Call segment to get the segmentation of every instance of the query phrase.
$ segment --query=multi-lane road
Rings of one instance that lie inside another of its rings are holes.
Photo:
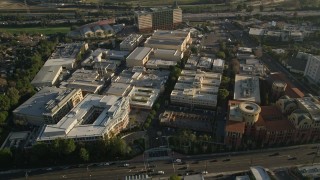
[[[269,12],[271,11],[260,12],[256,11],[258,12],[251,12],[253,13],[245,12],[235,12],[215,13],[201,13],[197,14],[185,13],[183,15],[183,20],[186,21],[186,20],[193,21],[201,21],[210,20],[218,18],[234,18],[240,16],[245,16],[256,15],[258,14],[262,16],[284,16],[291,17],[296,16],[300,17],[311,16],[318,16],[320,15],[320,11],[297,11],[296,15],[294,11],[275,11]]]
[[[183,164],[173,164],[169,161],[156,161],[149,163],[155,166],[153,171],[164,171],[165,175],[157,175],[156,178],[167,177],[174,173],[184,175],[188,171],[201,172],[206,170],[209,173],[205,176],[212,177],[232,171],[248,171],[250,166],[260,165],[270,169],[274,169],[279,167],[283,167],[308,164],[316,163],[320,163],[320,157],[315,156],[317,151],[316,147],[319,145],[304,145],[302,146],[298,146],[287,148],[275,149],[259,151],[255,151],[240,153],[225,154],[222,156],[213,155],[193,156],[186,156],[182,158]],[[74,168],[62,169],[58,170],[54,168],[46,170],[30,171],[27,176],[28,179],[40,180],[47,179],[102,179],[106,179],[110,180],[117,179],[123,179],[129,175],[133,175],[144,169],[145,165],[143,162],[139,162],[127,161],[131,165],[128,167],[118,167],[124,162],[109,166],[103,166]],[[26,177],[24,172],[23,172],[12,175],[1,175],[2,178],[7,179],[25,179]],[[292,157],[296,157],[296,160],[288,160]],[[275,155],[275,153],[279,153],[279,155]]]

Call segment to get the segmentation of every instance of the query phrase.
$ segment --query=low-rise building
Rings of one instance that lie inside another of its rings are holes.
[[[172,127],[177,128],[190,129],[195,131],[206,132],[212,132],[212,127],[211,122],[212,118],[212,114],[206,114],[200,113],[202,114],[183,112],[170,111],[166,111],[160,115],[160,124],[164,126]]]
[[[212,70],[213,60],[211,58],[205,57],[200,57],[200,58],[197,65],[197,69],[199,69],[205,71],[210,71]]]
[[[14,149],[22,148],[29,145],[28,141],[29,143],[29,137],[31,133],[30,131],[24,131],[20,132],[10,132],[9,134],[2,145],[1,144],[0,150],[6,148],[16,148]]]
[[[107,91],[104,93],[107,95],[112,95],[125,97],[130,93],[132,88],[130,84],[120,83],[112,83],[109,87]]]
[[[160,90],[152,88],[136,87],[136,86],[132,88],[132,89],[128,96],[129,96],[130,100],[130,107],[134,108],[145,109],[152,109],[153,106],[159,95],[160,91]]]
[[[264,64],[259,61],[261,60],[255,59],[248,59],[240,61],[240,67],[239,74],[244,75],[262,76],[264,76],[266,73],[266,67],[265,69]]]
[[[80,89],[64,89],[53,87],[45,87],[13,111],[14,119],[15,124],[28,124],[35,125],[52,124],[57,122],[66,114],[76,105],[83,99],[82,93]]]
[[[136,66],[131,70],[126,70],[122,71],[119,75],[112,78],[112,83],[123,83],[138,87],[142,87],[158,89],[162,92],[164,91],[164,86],[170,74],[170,71],[166,70],[150,70],[152,69],[145,70],[145,68],[140,66]]]
[[[177,65],[177,61],[170,61],[158,59],[150,59],[145,65],[146,68],[149,69],[168,69],[172,66],[176,66]]]
[[[78,55],[88,49],[88,44],[84,42],[77,42],[75,43],[71,43],[59,44],[51,55],[45,63],[44,66],[62,66],[63,69],[73,69],[75,65],[76,60]]]
[[[37,139],[37,142],[51,143],[53,141],[58,138],[68,139],[72,139],[77,142],[86,141],[94,141],[101,140],[105,138],[109,138],[113,136],[118,134],[122,130],[126,128],[129,120],[128,115],[130,111],[129,102],[128,98],[115,96],[108,96],[89,94],[84,97],[84,99],[76,106],[56,124],[52,125],[45,125],[43,126]]]
[[[97,93],[101,90],[105,83],[103,78],[100,78],[100,76],[98,72],[94,70],[89,70],[79,69],[75,71],[68,80],[61,82],[60,88],[80,88],[84,94],[89,93]]]
[[[39,87],[52,86],[56,84],[60,75],[62,71],[62,66],[43,66],[31,82],[31,84],[35,87]]]
[[[148,47],[156,49],[160,49],[177,50],[181,52],[183,52],[187,49],[187,45],[192,43],[190,32],[180,31],[176,30],[174,31],[160,30],[156,30],[151,37],[147,38],[147,39],[144,44],[145,47]]]
[[[176,50],[160,49],[155,49],[152,54],[154,58],[159,59],[171,61],[180,61],[183,57],[183,53],[180,51]]]
[[[260,98],[259,78],[255,76],[236,75],[235,79],[234,98],[235,100],[239,100],[255,102],[259,104],[260,104],[261,101]]]
[[[185,65],[185,69],[190,70],[195,70],[197,69],[197,65],[199,61],[199,57],[197,56],[190,56]]]
[[[135,49],[142,41],[143,40],[143,36],[138,34],[131,34],[123,40],[120,44],[120,50],[123,51],[131,51]]]
[[[171,93],[170,97],[171,103],[181,105],[192,107],[196,107],[209,108],[211,109],[216,107],[217,101],[217,96],[218,88],[220,84],[221,80],[221,73],[216,73],[206,72],[198,70],[197,71],[187,70],[183,70],[176,84],[174,89]]]
[[[212,67],[213,72],[219,73],[223,73],[225,61],[221,59],[214,59],[213,64],[213,69]]]
[[[126,62],[127,67],[142,66],[144,66],[149,59],[150,54],[152,50],[152,48],[146,47],[138,47],[127,57]]]

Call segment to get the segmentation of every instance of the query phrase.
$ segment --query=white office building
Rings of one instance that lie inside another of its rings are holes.
[[[311,80],[310,82],[319,83],[320,81],[320,56],[315,56],[310,54],[306,54],[308,55],[308,59],[306,67],[304,71],[304,76],[305,76]]]
[[[217,95],[221,80],[221,74],[219,73],[206,72],[198,70],[197,71],[189,70],[183,70],[172,92],[170,97],[171,103],[181,105],[192,107],[210,108],[211,109],[216,107],[217,103]]]
[[[82,141],[94,141],[103,139],[117,134],[127,126],[128,122],[128,115],[130,110],[128,98],[116,96],[106,96],[100,95],[90,94],[85,96],[83,100],[56,124],[52,125],[45,125],[43,126],[37,139],[38,142],[50,143],[54,140],[58,138],[69,139],[73,139],[77,142]]]

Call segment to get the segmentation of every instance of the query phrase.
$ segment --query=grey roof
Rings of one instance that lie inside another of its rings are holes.
[[[153,48],[145,47],[138,47],[126,58],[128,59],[141,60],[147,56],[150,52],[152,49]]]
[[[148,39],[145,43],[146,44],[152,45],[153,44],[157,44],[172,45],[181,45],[183,41],[183,39],[158,39],[150,38],[152,39]]]
[[[129,89],[131,85],[130,84],[120,83],[112,83],[106,93],[108,95],[124,94]]]
[[[41,117],[43,113],[49,113],[53,107],[57,105],[60,102],[74,90],[70,89],[64,89],[53,87],[45,87],[13,111],[13,113],[25,114],[26,115],[39,117],[40,115]]]
[[[31,83],[31,84],[48,83],[53,83],[56,77],[57,79],[57,74],[59,74],[62,70],[62,66],[43,66],[34,78]]]

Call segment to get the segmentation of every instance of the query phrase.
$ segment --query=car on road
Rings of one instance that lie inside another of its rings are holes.
[[[125,167],[129,167],[131,165],[127,163],[126,163],[121,166]]]
[[[315,152],[311,152],[307,153],[307,155],[313,155],[317,153]]]
[[[295,157],[288,157],[288,160],[297,160],[297,158]]]
[[[225,162],[232,160],[229,158],[225,159],[222,161]]]
[[[47,168],[46,171],[52,171],[54,169],[52,168]]]
[[[201,174],[208,174],[208,171],[202,171]]]
[[[177,163],[181,163],[182,162],[181,159],[175,159],[174,162]]]
[[[280,155],[279,152],[275,152],[277,153],[270,154],[269,156],[276,156]]]
[[[157,172],[159,175],[163,175],[164,173],[164,171],[159,171]]]

